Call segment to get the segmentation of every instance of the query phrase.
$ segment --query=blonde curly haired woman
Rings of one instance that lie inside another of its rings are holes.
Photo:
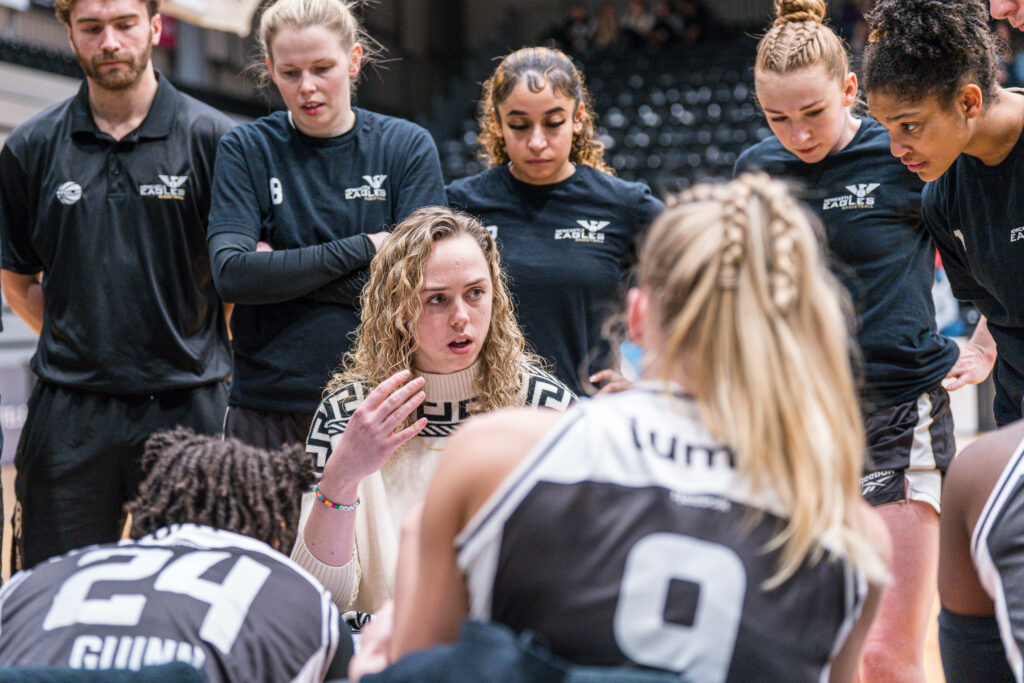
[[[371,264],[370,279],[361,296],[362,318],[353,347],[327,386],[324,399],[314,417],[306,447],[322,474],[314,495],[308,495],[293,558],[322,581],[340,607],[375,613],[393,594],[400,522],[421,500],[447,437],[469,415],[505,406],[526,405],[565,410],[575,398],[568,388],[540,369],[540,360],[529,352],[515,319],[495,243],[483,225],[471,216],[443,207],[421,208],[394,229]]]

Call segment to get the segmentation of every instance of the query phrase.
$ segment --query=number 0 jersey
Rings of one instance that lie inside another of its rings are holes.
[[[670,394],[660,385],[640,384],[633,390],[589,401],[576,409],[510,475],[457,537],[458,563],[467,576],[471,616],[538,632],[558,655],[580,664],[610,666],[639,665],[681,673],[694,681],[822,680],[863,605],[868,583],[849,561],[829,551],[819,563],[805,562],[789,580],[771,591],[761,585],[777,571],[779,553],[764,550],[786,514],[776,496],[752,492],[736,472],[733,452],[709,436],[699,419],[696,404],[688,397]]]
[[[101,670],[126,669],[184,660],[202,670],[210,681],[322,681],[339,639],[339,615],[327,592],[305,571],[260,541],[231,532],[193,525],[174,525],[141,539],[79,549],[15,575],[0,593],[0,666],[29,665]]]

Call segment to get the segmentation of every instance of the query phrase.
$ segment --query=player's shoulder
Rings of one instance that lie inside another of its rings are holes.
[[[235,121],[216,108],[196,98],[173,87],[170,82],[161,83],[161,88],[166,88],[170,91],[168,96],[175,101],[175,120],[182,128],[197,133],[211,135],[218,139],[237,125]]]
[[[771,135],[741,152],[736,162],[734,169],[736,175],[743,172],[760,170],[768,172],[774,172],[798,160],[793,154],[784,148],[776,136]]]
[[[476,174],[454,180],[446,188],[446,193],[451,204],[464,209],[471,208],[479,198],[493,195],[505,186],[502,178],[503,174],[508,174],[507,167],[502,165],[493,167]]]
[[[347,380],[333,386],[324,396],[316,413],[331,421],[347,421],[371,391],[373,387],[363,381]]]
[[[520,361],[520,375],[522,386],[520,397],[523,406],[548,408],[563,411],[567,409],[576,402],[577,397],[568,386],[546,371],[534,365]]]
[[[648,183],[641,181],[629,181],[590,166],[578,165],[575,174],[579,183],[585,187],[588,194],[592,193],[602,198],[612,197],[631,197],[635,200],[642,196],[651,192]]]
[[[359,125],[361,129],[373,135],[388,139],[388,146],[401,152],[400,141],[421,141],[428,140],[432,142],[429,132],[421,126],[405,119],[354,107],[354,111]]]

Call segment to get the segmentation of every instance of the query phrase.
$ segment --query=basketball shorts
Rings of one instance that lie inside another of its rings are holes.
[[[865,421],[868,456],[861,482],[863,497],[873,506],[912,500],[926,502],[940,513],[941,490],[943,477],[955,454],[955,443],[953,422],[949,396],[945,389],[939,386],[910,401],[880,409],[867,415]]]

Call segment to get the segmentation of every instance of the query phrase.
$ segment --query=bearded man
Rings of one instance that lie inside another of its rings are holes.
[[[202,433],[218,433],[226,404],[226,379],[231,370],[225,310],[213,286],[206,245],[210,182],[218,140],[233,124],[225,115],[179,92],[152,67],[151,54],[161,35],[159,0],[57,0],[55,8],[86,77],[78,94],[25,122],[10,135],[0,155],[0,233],[3,237],[2,284],[9,305],[40,337],[31,367],[38,380],[28,403],[28,415],[17,450],[14,569],[26,568],[75,548],[119,539],[124,519],[123,504],[132,497],[142,477],[140,461],[146,439],[152,432],[180,425]]]

